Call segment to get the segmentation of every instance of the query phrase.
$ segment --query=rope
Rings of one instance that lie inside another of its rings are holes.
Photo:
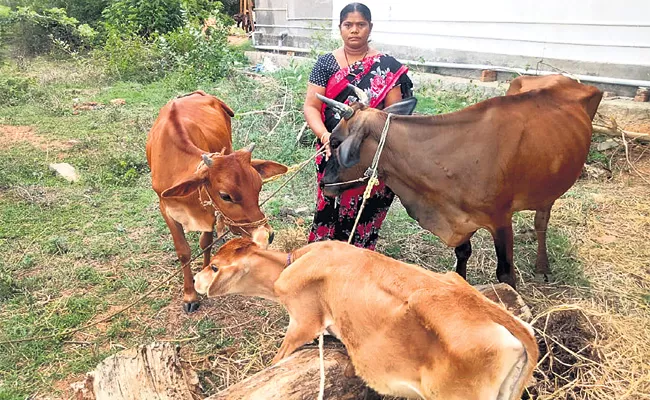
[[[379,143],[372,162],[365,174],[369,179],[367,186],[364,192],[362,202],[360,207],[348,240],[348,244],[351,244],[354,236],[354,233],[366,204],[367,200],[370,197],[373,187],[379,184],[378,175],[378,164],[385,145],[387,135],[390,125],[390,121],[393,114],[389,113],[382,131]],[[318,400],[323,400],[324,398],[325,379],[324,364],[324,353],[323,348],[324,334],[322,331],[319,337],[319,353],[320,375],[320,380]]]
[[[370,197],[372,189],[379,184],[378,175],[378,163],[384,148],[386,139],[390,124],[390,121],[393,114],[388,113],[384,127],[381,134],[380,140],[371,165],[366,172],[365,175],[369,177],[369,180],[363,195],[363,199],[349,238],[348,240],[348,244],[352,243],[353,236],[365,206],[367,199]]]
[[[186,267],[198,258],[205,253],[205,251],[229,233],[229,231],[227,231],[212,241],[212,243],[179,268],[170,274],[160,283],[131,303],[123,308],[108,316],[92,323],[90,323],[78,328],[66,330],[58,333],[44,336],[34,336],[26,338],[4,341],[0,342],[0,345],[12,344],[32,341],[52,339],[62,336],[66,336],[92,327],[104,322],[108,321],[131,308],[146,298],[152,293],[167,283]]]
[[[260,203],[260,207],[270,200],[274,196],[296,176],[307,164],[318,156],[325,153],[325,148],[324,148],[317,152],[308,159],[297,165],[292,166],[283,174],[277,176],[281,176],[290,173],[290,170],[295,172],[281,185],[263,201]],[[263,181],[263,184],[271,180],[275,180],[272,178]]]
[[[323,346],[324,338],[322,332],[319,338],[319,348],[320,370],[320,380],[319,389],[318,400],[324,400],[325,379],[324,358],[324,351]]]

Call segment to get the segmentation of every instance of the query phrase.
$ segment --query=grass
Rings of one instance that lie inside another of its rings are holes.
[[[148,85],[107,81],[100,72],[75,64],[38,60],[19,67],[4,67],[0,72],[33,77],[38,83],[19,106],[0,106],[0,341],[55,333],[101,319],[131,302],[178,267],[171,238],[157,208],[144,153],[145,136],[162,106],[172,97],[189,91],[173,76]],[[620,155],[609,152],[607,158],[617,170],[611,182],[581,181],[556,203],[547,237],[554,282],[547,284],[536,281],[533,273],[537,244],[532,230],[533,212],[520,212],[514,217],[515,261],[522,281],[520,290],[538,318],[535,325],[546,353],[535,390],[539,398],[619,398],[626,392],[623,383],[629,383],[642,398],[650,390],[648,366],[634,361],[648,356],[643,334],[649,328],[650,282],[648,275],[648,189],[624,171]],[[159,340],[182,341],[181,357],[197,371],[206,395],[237,382],[268,365],[283,336],[288,319],[282,308],[265,300],[237,297],[203,300],[199,311],[189,316],[181,310],[181,280],[178,276],[124,315],[59,340],[44,340],[1,347],[0,356],[0,400],[42,396],[69,398],[69,386],[106,357],[122,349]],[[269,76],[251,76],[243,73],[199,87],[225,100],[237,113],[233,123],[235,148],[256,141],[255,156],[294,165],[312,155],[313,134],[307,130],[300,144],[295,137],[303,122],[301,109],[310,65],[291,67]],[[396,200],[387,217],[378,246],[379,252],[438,271],[452,270],[456,257],[438,238],[418,227]],[[282,191],[263,207],[277,233],[275,247],[289,249],[305,243],[315,197],[314,168],[308,166]],[[467,268],[471,283],[493,283],[496,263],[492,239],[486,231],[479,231],[472,240],[474,252]],[[418,87],[419,113],[452,112],[477,100],[472,93],[456,94]],[[77,168],[82,179],[70,185],[48,170],[50,162],[68,162]],[[73,101],[99,103],[104,107],[73,114]],[[266,184],[260,198],[265,199],[282,180]],[[189,243],[196,249],[199,235],[189,234]],[[558,371],[555,366],[571,361],[573,367]],[[110,99],[125,99],[124,106],[112,106]],[[582,333],[584,341],[573,340]],[[592,324],[598,335],[590,334]],[[575,354],[563,350],[556,341]]]

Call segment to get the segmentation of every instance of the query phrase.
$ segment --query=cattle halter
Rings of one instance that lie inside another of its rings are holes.
[[[220,208],[215,203],[210,195],[208,190],[204,186],[198,189],[199,200],[203,207],[211,206],[214,210],[214,214],[217,224],[219,220],[223,220],[226,225],[230,227],[245,228],[256,228],[265,224],[269,221],[266,216],[259,220],[251,222],[237,222],[226,216]],[[205,189],[205,192],[209,200],[205,201],[202,199],[201,194],[202,189]]]
[[[229,227],[246,228],[256,228],[265,224],[269,221],[266,216],[259,220],[251,222],[237,222],[226,216],[223,212],[217,205],[211,197],[207,189],[204,184],[198,190],[199,201],[204,208],[211,207],[214,209],[215,222],[218,223],[220,219]],[[202,166],[211,167],[212,163],[211,157],[215,155],[220,155],[224,152],[220,153],[219,152],[203,154],[201,161],[197,164],[196,171],[198,172]],[[245,149],[251,153],[256,144],[252,143]],[[202,199],[202,189],[205,189],[205,192],[208,198],[208,202]]]
[[[348,181],[331,183],[322,185],[325,187],[333,187],[363,182],[370,179],[369,184],[372,180],[377,178],[378,172],[378,163],[384,148],[387,135],[390,126],[390,122],[393,115],[394,114],[388,113],[386,121],[380,137],[379,143],[372,162],[370,167],[365,171],[363,177]]]

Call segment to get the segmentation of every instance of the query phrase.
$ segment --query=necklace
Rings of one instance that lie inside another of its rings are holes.
[[[347,52],[343,49],[346,62],[348,66],[349,69],[351,67],[350,63],[348,59]],[[361,59],[362,60],[357,61],[354,63],[352,64],[355,64],[364,59],[365,59],[369,51],[369,49],[367,49],[364,55]]]

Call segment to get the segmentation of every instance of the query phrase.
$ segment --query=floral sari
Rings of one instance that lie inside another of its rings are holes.
[[[348,67],[340,69],[330,77],[326,87],[325,96],[344,103],[357,100],[353,90],[347,87],[349,83],[365,91],[369,99],[369,107],[383,108],[384,100],[391,89],[400,84],[402,98],[411,96],[412,83],[406,74],[408,69],[390,56],[379,54],[367,57]],[[317,208],[309,237],[309,242],[325,240],[348,240],[361,204],[365,186],[357,187],[345,191],[335,198],[324,196],[319,184],[317,195]],[[364,209],[354,234],[352,243],[357,246],[374,250],[381,225],[394,198],[394,193],[380,180],[380,184],[374,187]],[[328,131],[331,133],[341,119],[335,111],[323,104],[322,117]],[[327,161],[323,155],[316,158],[318,183],[322,179]],[[317,150],[322,146],[319,140]]]

